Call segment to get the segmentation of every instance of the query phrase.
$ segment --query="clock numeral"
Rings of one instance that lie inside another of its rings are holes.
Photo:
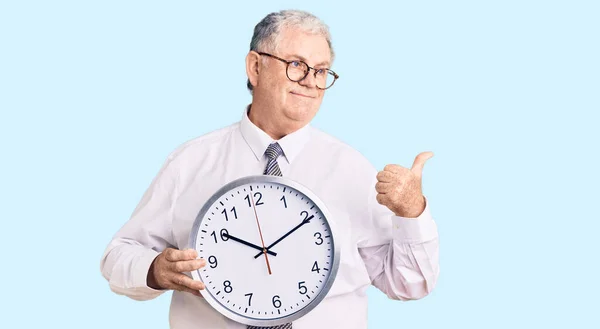
[[[254,194],[255,204],[256,206],[265,204],[261,201],[262,197],[262,194],[259,192],[255,192]],[[248,193],[247,196],[243,199],[247,200],[248,204],[249,207],[253,207],[252,206],[250,199],[250,195]]]
[[[320,268],[319,268],[316,260],[314,263],[311,271],[314,272],[316,271],[319,275],[320,271]]]
[[[210,256],[208,259],[211,268],[216,268],[218,264],[217,259],[215,256]]]
[[[265,204],[259,200],[263,199],[262,198],[262,194],[260,192],[256,192],[254,195],[255,199],[256,198],[258,193],[258,199],[257,197],[256,203],[257,207],[259,205]]]
[[[282,304],[280,300],[279,301],[280,296],[276,295],[275,295],[272,300],[273,306],[276,308],[280,308]]]
[[[285,194],[280,200],[281,201],[285,202],[284,203],[285,208],[287,208],[287,203],[285,198]]]
[[[220,236],[222,241],[226,241],[230,239],[229,238],[224,236],[224,234],[227,234],[228,236],[228,231],[226,229],[222,229],[220,232]],[[211,237],[212,235],[216,244],[218,242],[217,237],[215,232],[214,230],[211,234]]]
[[[306,211],[303,211],[299,214],[302,216],[304,216],[303,220],[304,224],[310,223],[310,220],[315,217],[313,216],[315,215],[307,216],[310,214]]]
[[[306,282],[304,281],[302,281],[298,283],[299,293],[302,294],[306,294],[307,292],[307,287],[304,285],[302,285]]]
[[[308,216],[308,212],[307,211],[303,211],[300,213],[301,217],[304,213],[304,217],[303,221],[307,220]]]
[[[231,282],[229,280],[225,280],[223,284],[224,284],[224,290],[226,293],[230,293],[234,290],[233,289],[231,285]]]
[[[234,214],[235,219],[239,218],[237,216],[237,215],[236,211],[235,206],[231,209],[230,208],[230,212],[233,212]],[[224,210],[220,213],[224,214],[226,222],[227,220],[228,222],[228,217],[226,209],[222,209]]]
[[[253,294],[254,293],[249,293],[244,295],[249,297],[248,303],[248,306],[251,306],[251,301]]]
[[[321,234],[320,232],[316,232],[313,236],[317,238],[317,241],[315,241],[316,246],[317,245],[321,245],[323,243],[323,239],[321,238]]]

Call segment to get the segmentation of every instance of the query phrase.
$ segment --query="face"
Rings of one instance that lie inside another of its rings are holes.
[[[317,88],[313,70],[311,70],[307,77],[301,81],[297,82],[290,81],[286,74],[286,64],[276,59],[266,56],[254,55],[257,60],[255,64],[258,73],[255,78],[253,94],[253,107],[258,106],[261,118],[268,118],[271,122],[267,125],[279,127],[290,132],[298,129],[309,123],[319,110],[325,91]],[[269,53],[286,60],[302,60],[312,67],[319,68],[330,68],[331,55],[327,40],[322,36],[308,34],[300,30],[291,28],[284,28],[280,35],[278,50]]]

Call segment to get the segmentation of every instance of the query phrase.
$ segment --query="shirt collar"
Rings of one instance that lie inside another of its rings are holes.
[[[266,133],[249,120],[248,114],[250,104],[244,112],[241,122],[240,128],[243,137],[253,152],[258,161],[261,160],[268,146],[275,141]],[[310,137],[310,127],[308,124],[298,130],[285,136],[277,141],[282,148],[284,157],[288,163],[291,163],[294,159],[301,151],[308,141]]]

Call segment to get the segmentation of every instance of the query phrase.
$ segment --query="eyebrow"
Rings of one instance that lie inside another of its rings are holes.
[[[328,67],[330,66],[330,63],[328,61],[324,61],[320,63],[319,63],[313,66],[318,67],[324,65]],[[295,57],[305,62],[309,61],[305,58],[301,56],[296,54],[293,54],[289,56],[291,57]]]

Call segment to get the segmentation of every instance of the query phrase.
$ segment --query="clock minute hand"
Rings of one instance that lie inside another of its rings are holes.
[[[267,247],[266,248],[267,252],[269,252],[269,249],[277,244],[288,236],[295,231],[301,227],[305,224],[309,223],[312,218],[314,218],[314,215],[311,215],[311,216],[302,221],[302,222],[295,227],[284,235],[274,242]],[[254,257],[255,259],[259,257],[262,253],[263,252],[259,253]]]
[[[246,241],[238,238],[227,233],[223,233],[222,236],[245,245],[261,251],[260,255],[261,254],[263,253],[263,248],[261,248],[261,247]],[[275,256],[278,254],[267,249],[267,253],[271,255]]]

